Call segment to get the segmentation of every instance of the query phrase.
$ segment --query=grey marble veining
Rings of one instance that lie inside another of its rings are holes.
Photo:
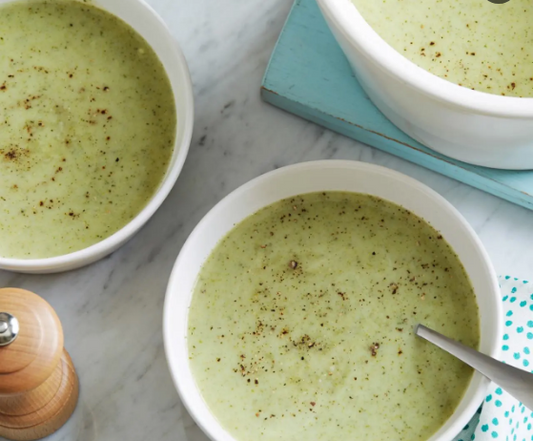
[[[183,243],[198,221],[218,201],[238,186],[263,173],[281,166],[307,160],[330,158],[359,160],[387,166],[420,180],[439,192],[458,208],[479,234],[491,257],[498,273],[533,279],[533,213],[417,166],[362,145],[283,112],[259,101],[259,88],[266,64],[291,5],[290,0],[148,0],[164,18],[182,47],[188,60],[195,89],[196,123],[190,154],[176,186],[163,206],[135,238],[111,256],[86,268],[58,275],[32,276],[0,272],[0,285],[21,287],[37,292],[50,302],[61,318],[66,336],[66,346],[73,358],[81,381],[81,402],[72,421],[52,439],[57,440],[104,441],[126,440],[131,441],[159,440],[202,441],[207,439],[195,425],[181,405],[167,369],[162,342],[162,314],[165,288],[174,261]]]

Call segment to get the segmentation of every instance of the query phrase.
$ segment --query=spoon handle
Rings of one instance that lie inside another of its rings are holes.
[[[451,354],[476,370],[492,381],[500,386],[530,409],[533,409],[533,374],[498,361],[490,357],[445,336],[422,325],[417,325],[415,331],[416,335],[425,339]]]

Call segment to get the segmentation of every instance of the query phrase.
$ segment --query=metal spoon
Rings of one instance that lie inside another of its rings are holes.
[[[424,326],[419,324],[415,330],[415,334],[434,344],[462,361],[473,368],[492,381],[500,386],[530,409],[533,410],[533,374],[498,361],[490,357],[445,336]]]

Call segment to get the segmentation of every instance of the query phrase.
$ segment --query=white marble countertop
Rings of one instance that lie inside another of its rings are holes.
[[[58,275],[34,276],[0,272],[0,285],[21,287],[38,293],[50,302],[61,318],[66,336],[66,347],[73,357],[81,382],[81,400],[73,421],[54,438],[85,441],[206,440],[182,407],[167,370],[162,339],[162,312],[165,288],[174,261],[183,243],[201,217],[218,201],[234,189],[254,177],[280,166],[307,160],[331,158],[359,160],[379,164],[407,174],[427,184],[448,199],[474,227],[487,249],[498,273],[533,279],[533,213],[462,184],[330,132],[261,102],[259,88],[267,62],[291,5],[290,0],[148,0],[166,20],[183,49],[188,60],[194,84],[196,105],[196,123],[190,154],[176,186],[166,202],[142,231],[120,250],[104,260],[83,269]]]

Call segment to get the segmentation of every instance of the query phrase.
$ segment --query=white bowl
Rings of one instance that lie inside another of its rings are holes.
[[[263,207],[287,197],[318,191],[347,191],[367,193],[389,200],[406,208],[430,222],[447,240],[459,256],[473,284],[480,310],[481,330],[480,351],[495,357],[499,356],[502,316],[498,282],[486,252],[473,230],[455,208],[439,195],[418,181],[396,172],[378,166],[352,161],[316,161],[285,167],[266,174],[255,179],[236,190],[214,207],[197,226],[184,245],[175,264],[169,283],[165,301],[163,331],[167,358],[172,377],[183,402],[198,425],[214,441],[234,441],[233,437],[221,426],[204,401],[190,369],[187,343],[188,313],[194,286],[203,263],[217,244],[236,224]],[[484,398],[489,381],[481,375],[476,373],[455,413],[435,435],[431,437],[431,441],[448,441],[461,430],[474,414]]]
[[[360,83],[375,105],[398,127],[419,142],[443,154],[462,161],[489,167],[511,169],[533,169],[533,98],[523,98],[499,96],[472,90],[449,82],[428,72],[414,64],[386,43],[367,23],[350,0],[317,0],[326,20],[352,67]]]
[[[170,81],[174,95],[177,118],[176,138],[173,153],[166,173],[157,191],[142,211],[124,227],[109,237],[87,248],[65,255],[40,259],[16,259],[0,257],[0,268],[25,273],[50,273],[70,270],[89,264],[106,256],[121,246],[129,239],[146,223],[159,207],[172,189],[184,164],[192,136],[194,111],[192,85],[185,57],[163,21],[152,8],[142,0],[96,0],[92,3],[104,9],[125,21],[143,37],[154,50],[163,64]],[[0,5],[13,2],[19,0],[0,0]]]

